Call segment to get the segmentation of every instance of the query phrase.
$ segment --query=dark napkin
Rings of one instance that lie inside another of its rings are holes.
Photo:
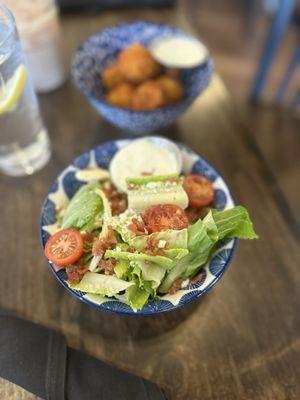
[[[24,388],[28,391],[44,399],[51,400],[80,400],[84,399],[95,400],[166,400],[164,393],[157,385],[129,373],[119,370],[96,359],[67,346],[64,336],[59,333],[28,321],[18,318],[0,310],[0,377],[10,381]]]

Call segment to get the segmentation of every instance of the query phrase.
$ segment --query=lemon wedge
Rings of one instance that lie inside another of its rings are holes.
[[[27,71],[25,66],[22,63],[16,70],[14,74],[0,89],[0,114],[4,113],[11,109],[18,101],[23,91],[26,81],[27,75]]]

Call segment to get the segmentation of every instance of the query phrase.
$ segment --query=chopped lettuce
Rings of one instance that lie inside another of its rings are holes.
[[[129,239],[129,244],[137,250],[142,251],[147,245],[147,240],[153,238],[157,241],[160,241],[169,248],[180,248],[187,249],[188,237],[188,232],[186,228],[181,230],[167,230],[153,233],[149,235],[141,236],[137,236]]]
[[[130,279],[135,281],[138,286],[143,289],[149,293],[149,295],[153,297],[155,293],[155,291],[153,288],[153,284],[151,281],[147,281],[143,279],[142,272],[138,262],[134,262],[132,261],[130,262],[132,269],[131,273],[131,277]]]
[[[90,232],[102,226],[103,210],[103,203],[101,198],[96,194],[96,190],[99,189],[99,184],[95,183],[91,183],[81,187],[72,198],[67,207],[62,219],[62,229],[72,227],[76,228],[82,231]]]
[[[121,260],[123,259],[119,260],[118,261],[114,268],[114,271],[117,277],[121,279],[124,279],[129,276],[130,272],[130,264],[129,260]]]
[[[105,237],[107,234],[107,230],[109,223],[110,220],[112,216],[111,208],[107,198],[103,191],[96,187],[95,192],[101,199],[103,206],[103,223],[102,230],[100,234],[100,237]]]
[[[165,277],[158,289],[159,294],[160,293],[167,293],[175,281],[182,276],[186,268],[189,264],[189,260],[191,259],[191,253],[188,254],[188,255],[181,259],[176,261],[173,268],[172,269]]]
[[[128,282],[116,277],[117,276],[100,274],[92,272],[87,272],[79,283],[75,284],[70,284],[70,287],[76,290],[88,293],[105,295],[110,297],[126,289],[134,284],[134,282]]]
[[[172,248],[174,249],[170,249],[164,250],[164,254],[165,256],[174,260],[178,260],[186,256],[189,252],[189,250],[188,249],[178,248]]]
[[[96,195],[101,199],[103,206],[103,220],[102,229],[99,235],[99,240],[100,238],[104,238],[108,235],[108,230],[109,222],[112,216],[111,208],[107,198],[103,191],[96,187],[95,191]],[[89,270],[93,272],[97,269],[99,261],[100,261],[102,257],[94,255],[91,260],[89,267]]]
[[[199,220],[188,229],[188,241],[189,257],[183,276],[184,280],[194,275],[197,269],[198,270],[200,266],[204,265],[207,261],[215,245],[218,240],[218,230],[216,225],[212,216],[212,212],[210,211],[203,220]]]
[[[144,281],[151,282],[151,288],[155,290],[161,283],[166,273],[166,269],[163,267],[157,264],[149,262],[139,261],[135,263],[135,268],[139,268],[141,272],[140,278]]]
[[[146,290],[139,287],[137,283],[127,289],[126,292],[126,301],[135,312],[143,308],[143,307],[148,300],[149,296],[149,294]]]
[[[161,266],[165,268],[169,268],[172,264],[174,262],[170,259],[166,257],[162,256],[154,256],[142,253],[132,253],[123,251],[113,250],[107,250],[105,253],[105,258],[113,258],[117,260],[141,261],[145,261],[152,262]]]
[[[128,225],[132,222],[132,218],[139,218],[138,214],[136,214],[130,210],[126,210],[125,212],[117,216],[112,217],[110,220],[110,224],[115,231],[118,232],[124,242],[129,243],[131,239],[135,236],[133,232],[132,232],[128,229]]]

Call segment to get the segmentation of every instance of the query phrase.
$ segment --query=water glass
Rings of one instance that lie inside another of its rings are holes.
[[[37,170],[43,167],[49,159],[51,154],[48,134],[45,128],[40,114],[38,102],[31,82],[23,51],[22,50],[13,15],[6,6],[0,4],[0,170],[9,175],[20,176],[33,174]]]
[[[26,55],[31,74],[33,84],[36,92],[45,93],[56,89],[64,83],[66,76],[62,59],[62,36],[57,6],[55,0],[5,0],[7,5],[13,13],[16,21],[23,49]]]

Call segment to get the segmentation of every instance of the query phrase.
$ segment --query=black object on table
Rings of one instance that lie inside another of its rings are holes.
[[[176,0],[58,0],[57,2],[59,6],[62,11],[79,11],[98,10],[102,10],[112,8],[126,7],[143,6],[153,7],[162,6],[169,6],[174,4]]]
[[[85,399],[94,400],[166,400],[164,393],[158,386],[148,381],[108,365],[96,359],[67,346],[66,341],[63,335],[55,331],[11,315],[5,311],[0,311],[0,377],[10,381],[24,388],[28,391],[46,400],[80,400]]]

